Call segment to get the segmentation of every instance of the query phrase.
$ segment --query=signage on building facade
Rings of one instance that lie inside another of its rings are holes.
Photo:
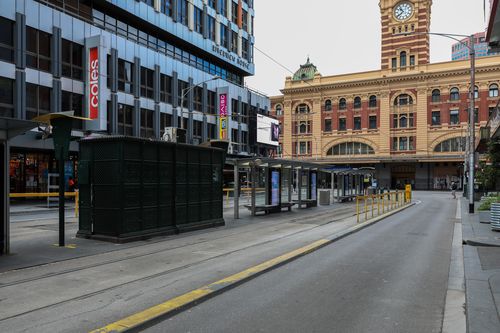
[[[246,69],[249,69],[250,65],[249,63],[240,58],[235,56],[229,52],[222,49],[216,45],[213,45],[212,50],[212,51],[230,61],[233,63],[237,64],[237,65]]]
[[[228,126],[227,111],[227,94],[220,94],[219,97],[219,115],[220,133],[219,138],[222,139],[227,139],[227,130]]]
[[[98,47],[93,47],[89,49],[89,61],[88,66],[89,70],[88,83],[89,94],[88,95],[88,110],[89,110],[88,114],[89,118],[93,119],[97,119],[99,115],[99,54]]]

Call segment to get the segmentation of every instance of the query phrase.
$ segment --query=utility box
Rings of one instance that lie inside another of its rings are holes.
[[[323,190],[319,190],[319,204],[322,205],[330,205],[330,190],[322,189]]]
[[[222,186],[225,152],[217,148],[211,148],[119,136],[100,137],[80,140],[79,183],[79,200],[80,208],[78,236],[118,242],[124,242],[147,238],[162,234],[171,234],[204,228],[224,225],[223,215]]]

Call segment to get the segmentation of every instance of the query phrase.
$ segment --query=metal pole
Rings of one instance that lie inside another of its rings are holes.
[[[256,212],[255,205],[256,207],[256,192],[257,180],[257,176],[255,170],[256,168],[254,163],[252,163],[251,166],[252,183],[251,198],[251,210],[252,216],[255,216]]]
[[[234,170],[234,189],[233,193],[234,197],[233,196],[234,212],[234,219],[239,219],[239,170],[238,163],[239,162],[235,161]]]
[[[59,246],[64,248],[65,244],[65,212],[64,208],[65,204],[65,199],[64,195],[65,189],[64,166],[65,161],[62,152],[61,152],[58,163],[59,169]]]
[[[469,213],[472,214],[474,213],[474,190],[475,168],[475,112],[475,56],[474,41],[474,37],[472,34],[470,37],[470,48],[469,46],[470,54],[470,73],[471,77],[470,90],[470,106],[469,117],[470,133],[469,140],[470,138],[469,151],[469,180],[468,184],[469,196]]]

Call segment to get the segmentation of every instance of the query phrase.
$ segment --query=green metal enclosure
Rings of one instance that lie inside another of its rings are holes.
[[[223,225],[222,181],[225,152],[220,149],[119,136],[106,137],[80,140],[79,183],[79,200],[80,208],[78,236],[121,242],[132,241],[162,234],[170,234]]]

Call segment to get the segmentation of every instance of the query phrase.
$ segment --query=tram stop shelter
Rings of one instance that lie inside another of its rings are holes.
[[[331,169],[322,164],[301,161],[252,157],[254,158],[227,159],[226,164],[233,166],[234,173],[233,178],[233,198],[234,218],[239,219],[240,199],[240,194],[245,190],[249,192],[249,203],[243,206],[250,210],[252,216],[259,212],[269,213],[280,212],[285,209],[289,211],[294,207],[301,208],[310,208],[318,205],[318,188],[322,179],[321,185],[335,197],[338,202],[348,201],[363,193],[370,184],[374,170],[348,169]],[[331,185],[331,191],[325,187],[329,177]],[[246,184],[248,188],[241,187]]]
[[[9,178],[9,165],[10,157],[9,140],[18,135],[22,134],[31,129],[37,127],[38,123],[36,122],[5,117],[0,117],[0,255],[9,253],[10,249],[10,218],[9,195],[10,191]]]

